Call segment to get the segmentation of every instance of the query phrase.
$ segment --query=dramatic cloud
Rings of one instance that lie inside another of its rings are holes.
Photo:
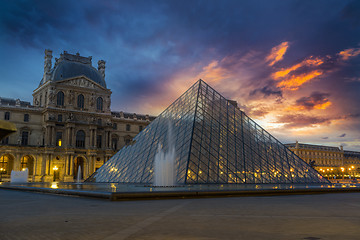
[[[290,90],[295,91],[293,90],[298,90],[300,86],[319,76],[323,74],[323,71],[319,70],[314,70],[308,73],[305,73],[297,75],[292,75],[278,82],[276,86],[286,90]]]
[[[277,89],[274,89],[270,86],[264,86],[264,87],[260,89],[256,89],[252,91],[251,91],[249,95],[252,96],[257,94],[258,93],[262,93],[263,95],[263,96],[267,97],[272,95],[282,98],[282,91]]]
[[[359,55],[360,53],[360,48],[350,48],[352,49],[347,49],[339,52],[339,56],[340,56],[342,60],[347,60],[351,58],[351,57],[355,57]]]
[[[275,47],[272,48],[271,53],[267,56],[265,60],[268,62],[269,62],[269,66],[273,66],[276,63],[282,60],[289,46],[289,44],[288,42],[284,42],[279,45]]]
[[[300,68],[305,66],[309,67],[322,65],[324,61],[319,58],[314,58],[311,56],[310,58],[303,60],[303,61],[288,68],[282,69],[272,74],[272,78],[275,80],[278,80],[282,78],[285,78],[289,73],[299,69]]]
[[[290,107],[290,110],[304,110],[321,109],[325,109],[329,107],[332,103],[330,102],[328,98],[331,95],[327,93],[314,92],[308,97],[303,97],[297,100],[295,105]]]
[[[288,139],[298,139],[302,142],[336,144],[335,140],[343,131],[348,133],[340,140],[355,148],[360,145],[360,125],[358,119],[360,95],[359,67],[360,61],[360,5],[359,1],[345,0],[292,1],[272,0],[247,1],[229,0],[221,2],[213,0],[173,1],[145,0],[99,1],[92,0],[32,1],[15,0],[3,2],[0,9],[0,53],[0,71],[2,75],[0,96],[32,101],[31,93],[41,80],[43,69],[44,48],[52,49],[56,58],[64,49],[71,53],[79,52],[84,56],[93,56],[94,64],[100,59],[106,60],[106,83],[112,94],[112,109],[157,115],[196,81],[201,78],[227,98],[236,100],[241,109],[282,141]],[[321,138],[328,135],[334,142]]]
[[[317,127],[320,125],[325,124],[327,125],[331,123],[331,119],[324,117],[310,116],[302,114],[289,114],[285,115],[279,116],[278,121],[277,119],[276,123],[284,124],[284,128],[296,128],[313,127]]]

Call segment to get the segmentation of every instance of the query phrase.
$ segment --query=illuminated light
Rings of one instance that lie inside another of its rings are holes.
[[[295,170],[291,168],[290,171],[293,172]]]
[[[348,168],[348,170],[351,170],[351,168]]]
[[[58,146],[61,146],[62,144],[62,140],[60,138],[58,141]]]
[[[333,171],[333,168],[331,168],[331,171]]]
[[[272,66],[277,62],[281,61],[289,46],[289,44],[288,42],[284,42],[279,45],[272,48],[271,53],[266,57],[266,61],[269,62],[269,66]]]
[[[223,174],[223,172],[220,173]]]
[[[354,166],[351,166],[352,169],[354,169]]]
[[[116,192],[116,185],[113,183],[111,183],[111,186],[112,192]]]
[[[329,171],[329,169],[326,170]]]
[[[53,168],[54,171],[57,171],[58,169],[57,165],[56,167],[55,165]]]
[[[59,188],[58,187],[58,184],[55,182],[53,182],[50,187],[50,188],[55,189]]]
[[[27,168],[22,168],[22,171],[25,171],[26,169]]]
[[[203,172],[200,170],[199,173],[200,174]]]
[[[324,169],[320,168],[320,172],[321,171]]]
[[[190,174],[190,170],[188,170],[188,174]]]
[[[151,173],[154,171],[152,170],[148,171]]]

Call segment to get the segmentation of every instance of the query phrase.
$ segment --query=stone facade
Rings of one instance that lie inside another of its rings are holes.
[[[8,180],[11,170],[21,170],[28,167],[31,181],[74,181],[78,174],[79,165],[82,179],[86,178],[124,146],[131,143],[132,139],[156,117],[132,113],[117,112],[111,111],[111,91],[106,87],[105,78],[105,61],[99,60],[97,70],[92,66],[91,57],[83,57],[78,54],[74,55],[64,52],[56,61],[53,68],[51,64],[52,54],[51,50],[45,50],[44,74],[39,86],[33,91],[33,104],[19,100],[0,98],[0,119],[12,122],[16,125],[18,131],[3,140],[0,145],[0,172],[3,179]]]
[[[288,148],[301,158],[306,162],[311,165],[324,176],[330,178],[356,177],[360,177],[360,152],[352,151],[348,151],[344,150],[342,146],[338,147],[334,147],[319,145],[305,144],[296,142],[296,143],[285,144]]]

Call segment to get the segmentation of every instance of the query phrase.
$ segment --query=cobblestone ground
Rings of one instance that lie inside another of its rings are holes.
[[[353,193],[260,197],[190,199],[130,201],[114,202],[103,200],[34,193],[8,190],[0,190],[0,240],[15,239],[53,239],[67,239],[71,240],[92,239],[116,240],[121,239],[244,239],[303,239],[307,240],[326,239],[360,239],[360,193]]]

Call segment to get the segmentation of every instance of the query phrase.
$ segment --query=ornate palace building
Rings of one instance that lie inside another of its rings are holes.
[[[325,176],[329,178],[346,176],[347,177],[360,177],[360,152],[352,151],[348,151],[344,150],[342,146],[338,147],[332,147],[320,145],[316,145],[306,144],[295,142],[297,143],[284,144],[297,155]]]
[[[39,85],[33,92],[33,104],[16,99],[0,98],[0,119],[14,123],[18,131],[0,142],[0,173],[2,178],[6,180],[12,170],[20,170],[28,168],[30,181],[73,181],[78,174],[84,179],[90,175],[125,145],[132,144],[132,139],[156,117],[132,113],[118,112],[111,111],[111,91],[106,87],[105,76],[105,61],[99,60],[97,69],[92,66],[92,57],[86,57],[70,54],[65,51],[61,54],[59,59],[55,58],[55,63],[52,68],[52,50],[45,50],[45,60],[43,77]]]

